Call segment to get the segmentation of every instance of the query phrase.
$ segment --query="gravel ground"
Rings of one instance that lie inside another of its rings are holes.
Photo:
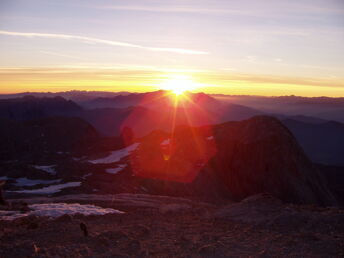
[[[42,217],[29,217],[17,219],[13,221],[0,221],[0,257],[145,257],[344,257],[344,224],[342,210],[320,210],[302,207],[292,208],[298,211],[298,216],[290,217],[281,217],[274,223],[250,223],[233,218],[227,219],[214,216],[224,206],[198,206],[194,204],[189,210],[182,206],[162,209],[139,207],[114,207],[125,211],[125,214],[110,214],[99,216],[65,215],[53,220]],[[86,237],[80,227],[81,222],[86,226],[88,233]],[[318,225],[306,223],[316,216]]]

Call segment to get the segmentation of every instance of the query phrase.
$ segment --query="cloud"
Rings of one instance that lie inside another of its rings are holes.
[[[252,15],[252,12],[245,11],[232,9],[222,9],[200,8],[189,7],[161,6],[118,6],[113,5],[109,6],[101,6],[96,8],[101,9],[115,10],[132,11],[153,12],[175,13],[191,13],[212,14],[235,14]]]
[[[34,91],[50,91],[54,92],[74,89],[77,90],[97,90],[146,92],[158,89],[161,79],[175,74],[164,73],[157,67],[144,67],[96,66],[90,65],[70,67],[0,67],[0,93],[8,93]],[[203,86],[199,89],[205,92],[239,95],[289,95],[291,94],[305,96],[343,96],[344,90],[343,78],[336,77],[330,78],[309,78],[252,74],[244,74],[228,71],[206,71],[202,73],[180,73],[178,74],[192,77],[198,83]]]
[[[76,40],[87,43],[94,43],[114,46],[136,48],[150,51],[167,52],[175,53],[180,54],[201,55],[208,54],[207,52],[195,50],[179,48],[152,47],[138,45],[125,42],[108,40],[90,37],[74,35],[62,34],[40,33],[24,32],[20,32],[6,31],[0,30],[0,35],[15,36],[31,38],[44,38],[59,39],[72,40]]]
[[[319,78],[293,77],[287,76],[265,75],[250,74],[236,73],[219,73],[213,72],[215,73],[204,74],[203,77],[206,81],[212,81],[220,83],[220,82],[224,83],[247,82],[245,83],[260,84],[285,85],[314,86],[332,88],[344,88],[343,78]]]
[[[300,14],[304,16],[308,15],[313,19],[317,19],[317,16],[330,15],[340,15],[344,14],[343,6],[338,3],[327,3],[326,1],[317,3],[309,2],[302,3],[296,2],[296,3],[280,1],[264,1],[257,3],[253,0],[244,2],[240,4],[236,3],[238,1],[230,1],[226,0],[222,5],[217,5],[212,3],[212,7],[209,5],[203,5],[199,3],[196,8],[195,5],[118,5],[90,6],[93,8],[108,10],[125,11],[167,13],[184,13],[197,14],[220,15],[234,15],[250,17],[262,17],[260,18],[272,17],[281,19],[281,17],[288,18],[293,18],[299,16]]]
[[[85,60],[84,58],[77,56],[71,55],[60,53],[55,52],[51,51],[42,51],[44,50],[38,52],[44,54],[49,55],[61,57],[65,57],[75,59],[81,60]]]
[[[203,71],[179,69],[170,69],[158,67],[142,66],[115,66],[96,64],[84,64],[86,65],[65,66],[43,67],[0,67],[0,75],[3,80],[10,79],[15,81],[20,80],[25,80],[29,78],[42,79],[51,78],[63,80],[69,80],[67,79],[78,80],[84,79],[91,80],[95,80],[106,77],[112,80],[118,80],[118,81],[134,79],[139,81],[144,80],[153,82],[163,74],[189,74],[194,76],[203,82],[207,82],[210,85],[221,85],[234,84],[238,82],[246,83],[254,85],[284,85],[307,86],[314,86],[330,88],[344,88],[343,78],[333,77],[299,77],[283,76],[260,74],[262,75],[239,73],[232,68],[225,68],[219,71]]]

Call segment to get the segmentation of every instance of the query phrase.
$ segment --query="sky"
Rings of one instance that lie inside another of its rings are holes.
[[[179,82],[174,78],[186,78],[183,83],[190,82],[194,91],[213,93],[275,96],[280,95],[323,96],[344,97],[344,0],[338,0],[196,0],[13,0],[0,0],[0,93],[9,93],[33,91],[99,90],[110,91],[128,91],[139,92],[157,90],[163,85]]]

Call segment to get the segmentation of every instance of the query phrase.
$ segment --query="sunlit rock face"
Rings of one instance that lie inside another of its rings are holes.
[[[264,116],[259,116],[251,119],[239,122],[230,122],[214,127],[214,135],[217,149],[217,153],[209,165],[212,171],[217,174],[226,187],[233,198],[239,200],[251,195],[259,193],[269,193],[285,201],[297,203],[308,203],[326,205],[331,205],[337,203],[328,189],[325,182],[313,165],[308,159],[289,130],[285,127],[276,119]]]

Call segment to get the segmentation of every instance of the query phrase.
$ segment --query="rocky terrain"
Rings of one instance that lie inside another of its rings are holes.
[[[7,257],[342,257],[344,253],[344,211],[336,208],[319,208],[312,206],[287,205],[268,195],[260,195],[252,196],[238,203],[211,204],[180,198],[131,194],[120,194],[118,195],[76,195],[51,198],[36,198],[13,201],[25,201],[31,206],[38,203],[69,203],[94,204],[101,207],[117,209],[125,213],[87,216],[81,215],[68,215],[52,218],[37,216],[29,216],[10,221],[0,221],[0,257]],[[88,233],[85,237],[85,227]]]
[[[67,118],[61,119],[45,119],[40,122],[30,122],[25,132],[28,138],[23,134],[19,140],[10,141],[7,147],[15,147],[15,152],[3,148],[3,153],[10,153],[14,160],[4,160],[0,167],[0,180],[6,180],[5,190],[8,198],[16,198],[20,195],[37,194],[96,193],[101,194],[112,193],[145,193],[195,198],[214,202],[224,199],[239,200],[258,193],[269,193],[285,202],[328,206],[339,205],[341,201],[339,196],[335,196],[331,191],[326,180],[315,165],[310,162],[289,130],[273,117],[259,116],[239,122],[229,122],[215,126],[195,127],[178,126],[173,134],[161,131],[155,131],[142,138],[125,137],[124,141],[102,138],[86,123],[78,124],[78,119]],[[21,156],[12,156],[21,152]],[[12,130],[7,130],[10,136]],[[62,119],[64,126],[59,123]]]
[[[312,163],[292,133],[280,120],[270,116],[255,116],[247,120],[219,123],[227,120],[251,117],[257,111],[239,106],[224,106],[205,94],[194,95],[192,99],[212,112],[206,114],[194,105],[183,103],[190,108],[175,108],[177,122],[171,131],[162,129],[171,128],[173,113],[165,117],[159,117],[166,109],[158,109],[169,101],[166,97],[155,99],[159,92],[142,95],[131,95],[129,99],[122,96],[111,99],[97,99],[100,108],[87,110],[70,101],[57,97],[52,100],[47,98],[39,99],[31,97],[0,101],[0,187],[3,193],[0,197],[0,257],[251,257],[343,257],[343,167]],[[103,107],[117,99],[125,108],[113,108]],[[191,125],[184,125],[187,118],[185,110],[194,110]],[[208,122],[214,113],[221,118],[216,124]],[[127,101],[145,105],[132,107],[125,106]],[[120,136],[105,136],[104,131],[120,133]],[[94,105],[91,98],[86,105]],[[135,130],[142,130],[140,135],[136,135]]]

